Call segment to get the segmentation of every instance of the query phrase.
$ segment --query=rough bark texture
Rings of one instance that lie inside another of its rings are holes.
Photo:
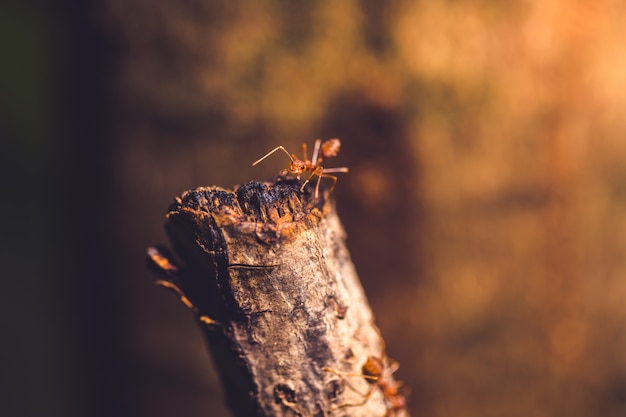
[[[344,231],[326,191],[316,200],[310,191],[300,192],[299,184],[287,181],[272,183],[250,182],[233,191],[216,187],[200,188],[185,192],[170,208],[166,227],[172,243],[184,266],[178,267],[163,254],[159,270],[166,273],[168,285],[177,292],[196,314],[206,336],[223,382],[229,405],[236,416],[369,416],[406,415],[404,409],[395,409],[376,381],[360,377],[363,365],[370,356],[382,358],[388,368],[383,341],[373,321],[373,316],[344,242]],[[330,370],[354,374],[350,376]]]

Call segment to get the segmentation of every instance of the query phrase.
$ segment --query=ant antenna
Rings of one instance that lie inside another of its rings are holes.
[[[262,161],[274,153],[279,150],[281,150],[290,158],[292,162],[295,162],[295,160],[291,154],[282,146],[278,146],[269,152],[258,160],[253,163],[252,166],[255,166]]]

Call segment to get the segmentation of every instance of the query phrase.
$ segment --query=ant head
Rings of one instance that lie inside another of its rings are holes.
[[[381,376],[385,368],[384,362],[379,358],[373,356],[369,356],[366,361],[362,367],[363,374],[369,376],[373,377],[377,377],[377,378]]]
[[[291,173],[299,176],[301,174],[306,171],[306,164],[304,161],[297,159],[294,158],[290,164],[288,170]]]

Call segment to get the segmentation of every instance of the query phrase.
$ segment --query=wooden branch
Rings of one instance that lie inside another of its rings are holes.
[[[174,291],[196,315],[209,344],[225,389],[228,404],[236,416],[407,416],[402,397],[392,375],[396,368],[386,357],[383,342],[344,242],[345,234],[326,190],[316,199],[308,187],[303,194],[297,182],[280,180],[274,183],[250,182],[233,191],[217,187],[201,188],[185,192],[169,209],[166,227],[172,244],[183,265],[178,267],[164,249],[149,248],[149,257],[164,278],[160,283]],[[371,369],[372,359],[380,360],[382,369]]]

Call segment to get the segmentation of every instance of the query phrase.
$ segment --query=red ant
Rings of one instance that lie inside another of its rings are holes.
[[[346,167],[332,168],[325,168],[320,165],[324,159],[329,159],[337,155],[340,149],[341,143],[336,137],[323,142],[319,139],[316,140],[311,161],[307,157],[307,149],[306,144],[302,144],[302,150],[303,158],[301,161],[295,154],[291,154],[282,146],[278,146],[258,160],[253,163],[253,167],[277,151],[281,150],[288,155],[291,161],[288,167],[280,172],[280,175],[294,174],[299,181],[302,174],[307,171],[311,172],[310,176],[305,180],[300,189],[301,193],[314,175],[318,175],[318,179],[315,191],[315,198],[318,198],[320,181],[323,176],[334,180],[330,190],[332,192],[337,181],[337,176],[327,174],[332,173],[346,173],[350,170]]]
[[[337,406],[336,409],[348,407],[364,406],[374,392],[376,388],[380,389],[387,405],[387,410],[386,417],[403,416],[406,409],[406,399],[403,395],[399,393],[399,389],[402,385],[402,382],[394,380],[392,375],[398,370],[399,366],[398,362],[391,360],[383,352],[383,357],[368,356],[366,361],[362,367],[362,374],[357,374],[347,373],[330,368],[323,368],[327,372],[331,372],[339,375],[360,377],[365,379],[371,385],[366,394],[359,393],[359,391],[351,387],[355,391],[364,397],[362,401],[355,403],[347,403]]]

